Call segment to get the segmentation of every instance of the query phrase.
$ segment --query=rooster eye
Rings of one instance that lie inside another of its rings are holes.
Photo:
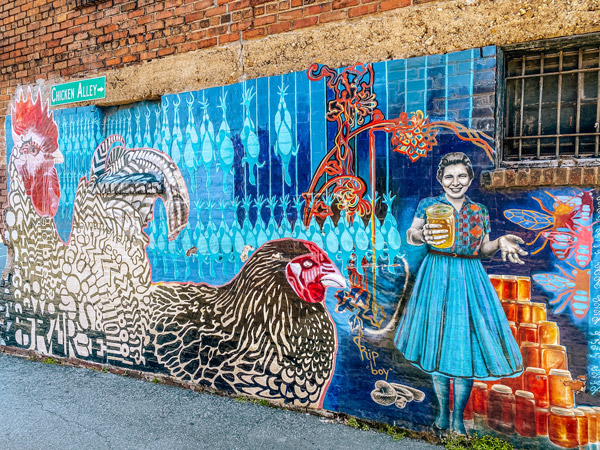
[[[28,141],[23,144],[22,151],[25,153],[30,154],[34,156],[38,154],[39,150],[38,146],[33,143],[34,142]]]
[[[306,260],[302,262],[303,267],[306,268],[310,268],[314,265],[312,261],[308,260]]]

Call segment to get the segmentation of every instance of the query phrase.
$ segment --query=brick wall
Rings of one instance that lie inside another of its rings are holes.
[[[0,6],[0,66],[0,112],[4,112],[10,96],[18,85],[31,83],[40,78],[45,79],[60,77],[67,78],[82,72],[97,71],[135,64],[173,54],[182,53],[236,41],[255,38],[411,5],[425,0],[339,0],[319,2],[312,0],[285,0],[281,1],[249,0],[174,0],[162,1],[140,0],[136,1],[108,0],[77,9],[67,0],[17,0]]]
[[[9,101],[19,85],[33,84],[38,80],[64,78],[132,65],[167,56],[229,43],[234,41],[251,39],[322,24],[431,1],[427,0],[329,0],[320,2],[315,0],[286,0],[280,1],[258,0],[171,0],[165,1],[143,0],[105,0],[77,9],[73,0],[16,0],[0,5],[0,143],[4,133],[4,117],[8,110]],[[0,204],[6,204],[6,180],[0,175]],[[6,165],[3,147],[0,153],[0,172],[4,173]]]

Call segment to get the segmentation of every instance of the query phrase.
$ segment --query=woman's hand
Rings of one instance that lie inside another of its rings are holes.
[[[423,227],[423,238],[424,242],[428,244],[433,246],[437,246],[442,244],[448,240],[449,236],[448,228],[444,228],[441,224],[432,224],[426,223]]]
[[[498,238],[498,247],[501,253],[503,261],[507,261],[508,257],[508,260],[513,263],[524,264],[524,262],[520,259],[519,255],[524,256],[528,255],[527,252],[520,248],[519,244],[524,244],[524,241],[520,237],[513,235],[509,234]]]

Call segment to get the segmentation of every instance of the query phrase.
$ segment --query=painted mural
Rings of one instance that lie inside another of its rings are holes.
[[[572,448],[598,442],[600,352],[595,274],[589,272],[599,264],[595,225],[599,209],[595,190],[575,188],[487,191],[479,185],[479,171],[494,167],[495,47],[334,70],[316,63],[306,71],[162,97],[160,101],[108,108],[88,107],[50,111],[42,91],[21,90],[15,98],[6,125],[10,194],[4,217],[9,254],[5,271],[10,294],[1,306],[0,338],[9,346],[160,373],[216,389],[291,404],[332,410],[417,429],[500,435],[517,445]]]

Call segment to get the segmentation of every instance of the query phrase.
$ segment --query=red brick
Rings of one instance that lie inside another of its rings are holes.
[[[235,1],[228,4],[228,11],[231,12],[250,7],[250,0],[238,0],[240,1]]]
[[[281,22],[276,24],[268,26],[268,33],[270,34],[274,34],[282,32],[289,31],[291,28],[291,23],[289,22]]]
[[[172,10],[164,10],[166,11],[157,12],[155,16],[157,20],[161,20],[166,18],[171,17],[174,15],[174,11]]]
[[[222,44],[232,42],[239,40],[241,34],[237,33],[229,33],[231,34],[227,34],[219,36],[219,43]]]
[[[160,57],[169,55],[175,53],[175,48],[171,48],[173,47],[169,48],[162,48],[158,50],[158,56]]]
[[[265,36],[266,34],[266,29],[264,28],[257,28],[255,29],[242,32],[242,38],[245,39],[250,39],[258,37]]]
[[[184,23],[184,18],[182,17],[174,17],[165,20],[165,26],[168,27],[174,27],[178,25],[180,25]]]
[[[157,52],[155,51],[151,51],[149,52],[145,52],[140,54],[140,59],[143,60],[150,60],[155,58],[157,54]]]
[[[74,36],[68,36],[62,39],[61,40],[61,45],[65,45],[70,43],[74,41]]]
[[[206,39],[203,40],[198,42],[198,48],[205,48],[215,46],[217,43],[217,38],[213,38],[215,37]]]
[[[131,55],[127,55],[122,58],[122,61],[124,64],[134,62],[138,60],[138,56]]]
[[[411,4],[411,0],[385,0],[380,3],[379,7],[380,11],[384,11],[393,9],[403,7],[409,6]]]
[[[144,9],[140,8],[139,8],[128,13],[128,18],[133,19],[144,15],[145,13]]]
[[[189,14],[184,18],[185,23],[188,23],[196,21],[204,18],[204,13],[205,12],[201,11],[200,12]]]
[[[162,29],[164,28],[164,23],[161,21],[155,21],[157,22],[148,23],[150,24],[146,25],[146,30],[148,31],[152,31]]]
[[[252,21],[245,21],[243,22],[235,23],[230,26],[230,31],[235,32],[244,31],[249,29],[252,28]]]
[[[336,10],[337,9],[342,9],[358,5],[360,2],[360,0],[334,0],[332,4],[332,9]]]
[[[146,16],[142,16],[137,19],[137,24],[140,25],[144,25],[153,21],[154,20],[154,16],[152,15],[144,15]]]
[[[277,17],[273,15],[269,15],[269,16],[260,17],[255,19],[254,22],[254,26],[257,27],[261,27],[261,26],[270,24],[275,23]]]
[[[133,1],[133,2],[128,3],[124,4],[121,5],[121,11],[124,12],[131,11],[137,8],[137,3]]]
[[[316,14],[320,14],[331,10],[331,6],[330,3],[322,3],[324,4],[317,5],[313,5],[305,9],[305,15],[308,16]]]
[[[216,7],[208,9],[205,14],[206,14],[206,17],[213,17],[211,16],[221,15],[227,12],[227,8],[223,4],[223,6]]]
[[[203,1],[199,1],[195,2],[194,7],[195,10],[202,10],[210,7],[214,5],[214,1],[212,0],[201,0]]]
[[[185,37],[180,35],[181,36],[173,36],[168,38],[167,40],[167,44],[170,46],[174,45],[175,44],[179,44],[185,42]]]
[[[347,16],[347,12],[343,10],[337,10],[339,11],[328,12],[330,13],[325,13],[319,16],[319,21],[320,23],[324,23],[345,19]]]
[[[209,28],[207,32],[207,36],[210,37],[219,36],[225,34],[227,31],[227,27],[226,25],[222,25],[217,27]]]
[[[378,6],[378,5],[374,3],[370,3],[372,4],[362,5],[354,8],[350,8],[348,11],[348,16],[351,17],[356,17],[377,12]]]
[[[298,9],[296,10],[292,10],[280,13],[278,16],[279,21],[290,21],[288,20],[298,19],[302,17],[302,10]]]
[[[307,27],[312,26],[317,24],[319,18],[316,16],[312,16],[314,17],[310,17],[298,20],[293,22],[292,28],[294,29],[298,29]]]
[[[113,66],[118,64],[121,62],[121,58],[120,57],[116,57],[116,58],[107,59],[106,61],[106,65],[109,66]]]
[[[197,47],[196,43],[194,42],[190,42],[179,46],[177,46],[177,51],[178,53],[182,53],[195,50]]]
[[[137,27],[136,27],[128,29],[129,34],[133,36],[138,35],[136,34],[144,33],[145,31],[145,27],[141,26]]]

